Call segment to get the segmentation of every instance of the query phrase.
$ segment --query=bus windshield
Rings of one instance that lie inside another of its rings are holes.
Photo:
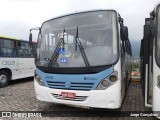
[[[102,10],[104,11],[97,11],[78,13],[65,16],[49,20],[49,21],[44,22],[41,28],[41,31],[39,35],[38,41],[37,62],[36,61],[37,66],[49,67],[48,66],[50,62],[51,64],[51,58],[55,60],[51,66],[52,67],[64,68],[81,67],[86,67],[86,65],[85,61],[86,58],[89,65],[94,67],[99,66],[110,65],[117,61],[118,56],[117,33],[117,15],[115,11],[106,11]],[[82,49],[85,55],[85,59],[84,59],[82,52]],[[56,53],[55,57],[53,58],[53,54],[54,54]],[[78,40],[80,42],[77,42],[77,38]]]
[[[157,25],[158,23],[157,28],[157,38],[155,39],[157,39],[156,43],[157,42],[156,46],[157,50],[156,51],[156,56],[157,62],[160,66],[160,7],[158,7],[158,14],[157,12],[158,17],[157,15],[158,18]]]

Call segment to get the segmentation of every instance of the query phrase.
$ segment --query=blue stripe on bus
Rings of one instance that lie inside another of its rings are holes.
[[[44,82],[46,87],[58,89],[76,90],[96,90],[97,87],[101,80],[102,80],[108,76],[113,72],[113,67],[111,67],[101,72],[94,74],[80,74],[76,75],[72,74],[73,75],[67,74],[55,74],[45,73],[38,69],[36,69],[36,72],[39,76]]]

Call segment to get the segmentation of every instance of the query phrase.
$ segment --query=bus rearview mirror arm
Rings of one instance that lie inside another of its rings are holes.
[[[30,29],[29,39],[29,43],[32,43],[32,30],[39,30],[40,32],[40,27],[38,27]]]
[[[30,30],[29,39],[29,43],[32,43],[32,34]]]

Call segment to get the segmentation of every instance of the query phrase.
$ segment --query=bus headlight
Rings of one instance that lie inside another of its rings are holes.
[[[39,77],[37,73],[35,71],[35,73],[34,77],[38,84],[42,86],[44,86],[44,84],[43,80]]]
[[[112,83],[117,81],[118,80],[117,75],[118,77],[118,72],[116,71],[112,73],[109,77],[109,81],[113,82]]]
[[[160,87],[160,75],[158,75],[157,80],[157,86]]]
[[[115,70],[112,74],[103,79],[100,83],[97,88],[97,90],[103,90],[107,89],[107,88],[115,83],[118,79],[118,72],[116,71]]]
[[[104,80],[101,82],[102,86],[106,87],[109,86],[110,83],[106,80]]]

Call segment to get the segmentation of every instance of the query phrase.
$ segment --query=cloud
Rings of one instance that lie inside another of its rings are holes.
[[[149,13],[153,10],[155,6],[159,1],[160,0],[118,0],[113,0],[111,1],[109,0],[108,4],[104,4],[103,7],[105,8],[109,8],[116,9],[121,15],[124,19],[124,23],[129,29],[129,38],[132,40],[141,40],[143,37],[143,27],[145,20],[145,18],[149,17]],[[104,1],[106,0],[102,0]]]
[[[48,19],[68,13],[93,9],[114,9],[118,11],[124,19],[124,23],[128,26],[129,30],[129,35],[130,39],[134,40],[138,40],[142,39],[143,35],[143,29],[144,21],[146,17],[149,17],[149,13],[159,1],[160,0],[26,0],[1,0],[0,3],[1,4],[0,11],[1,18],[0,21],[0,34],[23,39],[28,39],[29,29],[33,27],[37,27],[41,26],[42,22],[43,22]]]

